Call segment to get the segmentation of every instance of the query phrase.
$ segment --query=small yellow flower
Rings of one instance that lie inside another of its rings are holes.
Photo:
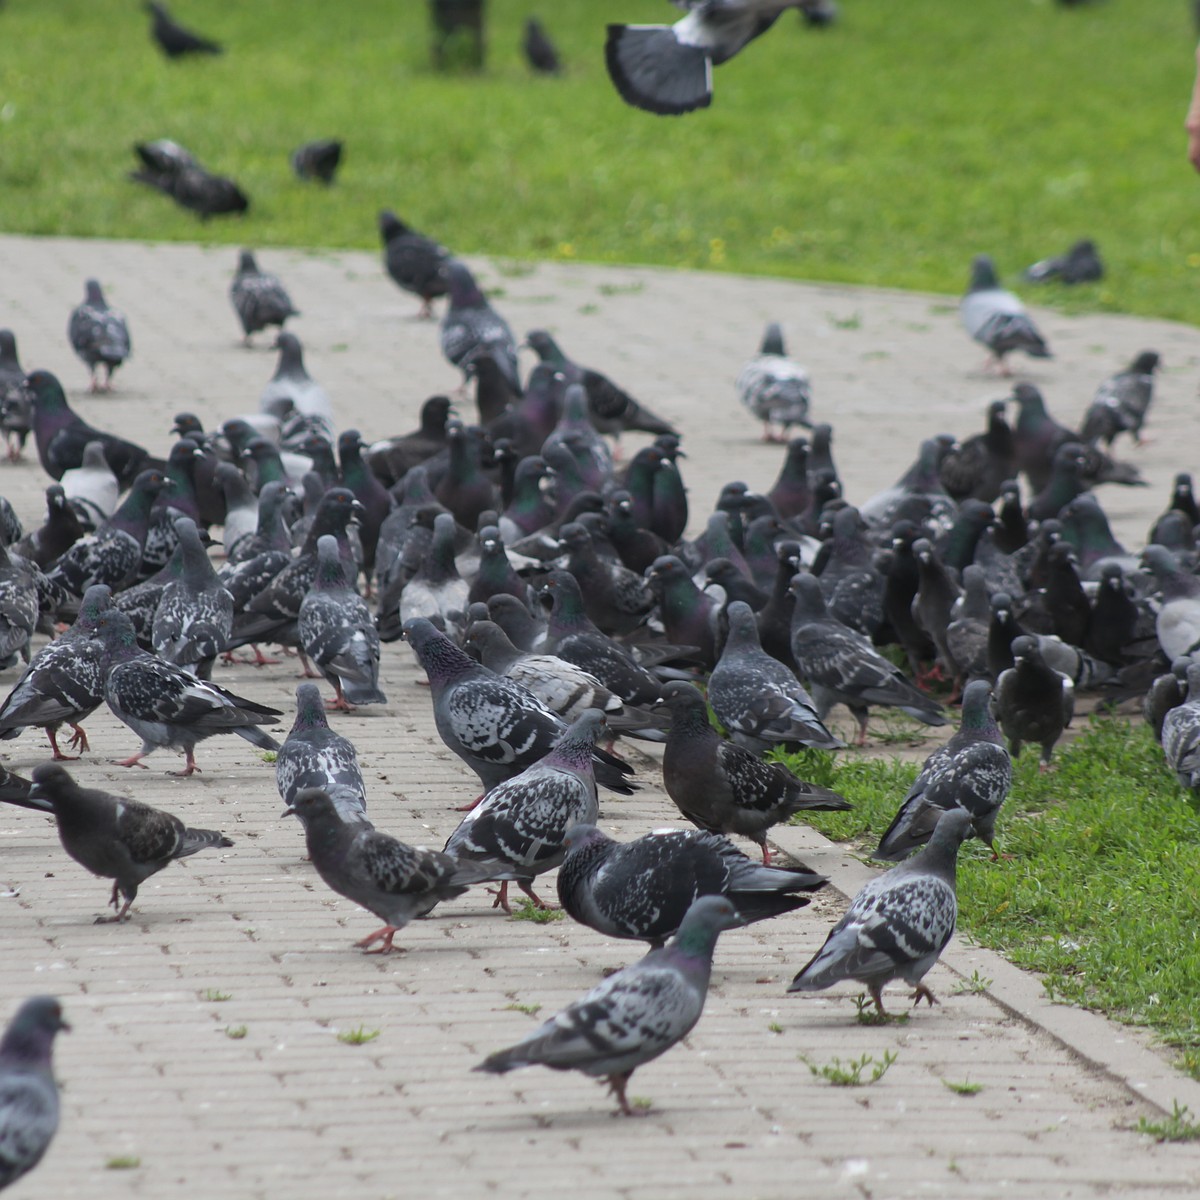
[[[557,255],[561,258],[573,258],[576,254],[576,249],[573,243],[567,242],[560,242],[557,248]]]
[[[1200,253],[1193,253],[1188,255],[1186,261],[1188,266],[1193,268],[1200,267]]]

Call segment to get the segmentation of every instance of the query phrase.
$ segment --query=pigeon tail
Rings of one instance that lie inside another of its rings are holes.
[[[272,737],[257,726],[240,726],[232,728],[232,731],[262,749],[277,753],[281,748],[280,744]]]

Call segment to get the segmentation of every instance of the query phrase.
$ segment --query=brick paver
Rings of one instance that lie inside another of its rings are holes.
[[[655,1102],[646,1120],[616,1120],[600,1088],[581,1076],[532,1069],[499,1079],[470,1073],[476,1061],[530,1029],[529,1005],[547,1015],[640,951],[564,921],[543,925],[504,919],[478,890],[398,935],[404,954],[365,958],[350,945],[378,922],[325,889],[305,860],[299,825],[282,819],[271,767],[236,737],[201,744],[198,779],[172,780],[173,756],[157,753],[144,773],[110,765],[137,747],[134,736],[104,711],[87,723],[95,751],[77,765],[82,781],[129,792],[234,838],[234,848],[177,863],[143,886],[128,925],[94,926],[108,888],[65,857],[45,817],[0,807],[0,1013],[37,990],[62,996],[75,1032],[61,1039],[56,1064],[65,1089],[62,1131],[44,1164],[10,1193],[18,1200],[71,1197],[544,1197],[968,1197],[1157,1196],[1192,1193],[1200,1182],[1200,1150],[1153,1143],[1130,1127],[1178,1097],[1200,1113],[1200,1091],[1129,1030],[1040,1001],[1038,981],[959,943],[929,978],[943,1005],[890,1028],[856,1025],[852,989],[787,998],[786,983],[819,943],[843,900],[831,892],[794,916],[721,937],[707,1013],[687,1042],[636,1075],[630,1092]],[[579,360],[601,367],[686,431],[685,475],[698,516],[730,477],[768,487],[781,458],[734,403],[732,381],[768,319],[779,318],[815,377],[815,416],[836,425],[835,451],[852,500],[892,482],[934,428],[970,434],[1003,386],[976,373],[979,357],[944,298],[635,269],[482,264],[486,283],[505,289],[497,304],[519,331],[545,324]],[[226,292],[235,254],[228,249],[0,238],[0,324],[16,329],[24,366],[56,370],[87,418],[165,450],[172,415],[189,408],[208,421],[254,408],[275,356],[241,348]],[[282,275],[303,315],[294,325],[343,422],[372,437],[411,429],[421,400],[458,382],[437,351],[436,326],[408,321],[417,304],[385,280],[373,254],[263,251],[259,262]],[[1137,545],[1187,458],[1199,337],[1171,323],[1038,313],[1058,357],[1033,375],[1062,419],[1076,420],[1098,379],[1148,345],[1163,352],[1168,368],[1148,427],[1158,440],[1136,454],[1152,487],[1103,494],[1121,536]],[[474,795],[474,780],[435,738],[428,699],[406,646],[385,647],[387,706],[333,719],[358,744],[376,824],[406,840],[439,846],[458,820],[451,807]],[[87,374],[65,345],[65,319],[90,274],[130,317],[135,354],[109,399],[82,396]],[[635,798],[603,797],[603,824],[621,838],[673,821],[676,814],[657,783],[653,758],[632,751],[646,786]],[[852,892],[869,869],[803,827],[777,839]],[[295,665],[221,668],[220,683],[290,711]],[[889,1073],[871,1088],[831,1088],[804,1064],[897,1052]],[[33,522],[46,480],[35,462],[0,469],[0,490]],[[43,758],[44,741],[32,732],[6,744],[6,762],[25,773]],[[993,977],[990,995],[956,994],[956,975]],[[360,1028],[380,1035],[358,1046],[337,1037]],[[964,1097],[944,1085],[969,1079],[983,1090]]]

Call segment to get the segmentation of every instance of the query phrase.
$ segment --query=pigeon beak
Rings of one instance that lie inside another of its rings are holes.
[[[288,806],[280,816],[281,819],[291,816],[298,816],[297,810],[292,806]]]

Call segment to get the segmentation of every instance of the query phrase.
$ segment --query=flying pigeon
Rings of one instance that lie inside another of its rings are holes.
[[[74,626],[39,651],[0,706],[0,740],[14,739],[26,728],[45,728],[52,748],[54,761],[73,757],[63,753],[57,742],[57,732],[63,723],[69,724],[73,732],[69,745],[82,751],[90,748],[81,723],[103,703],[104,670],[102,663],[104,647],[96,635],[100,618],[109,606],[110,591],[105,585],[95,585],[85,592]]]
[[[244,344],[249,345],[253,334],[270,326],[282,327],[289,317],[299,315],[282,284],[275,275],[263,271],[258,267],[253,252],[243,249],[239,256],[239,263],[230,287],[230,297],[244,332]]]
[[[419,297],[423,303],[418,318],[432,318],[431,301],[447,294],[449,287],[445,269],[451,260],[450,252],[439,243],[412,229],[393,212],[385,209],[379,213],[378,224],[384,251],[384,266],[389,275],[399,287]]]
[[[35,996],[25,1001],[17,1011],[0,1041],[0,1192],[14,1183],[36,1166],[44,1155],[57,1130],[59,1122],[59,1098],[51,1061],[55,1035],[72,1027],[64,1020],[59,1000],[49,996]]]
[[[775,745],[795,745],[824,749],[842,748],[845,744],[825,727],[817,714],[816,705],[792,671],[762,649],[754,615],[746,603],[737,600],[727,606],[729,633],[721,656],[709,679],[707,697],[717,718],[735,743],[760,755]]]
[[[888,1016],[882,1002],[882,989],[898,977],[913,986],[915,1004],[924,997],[931,1006],[937,999],[922,981],[952,937],[957,919],[956,872],[958,849],[971,832],[971,816],[965,809],[955,808],[943,813],[927,845],[915,855],[869,882],[854,898],[842,919],[834,926],[820,950],[796,976],[788,990],[794,992],[822,990],[848,978],[865,984],[880,1015]]]
[[[130,356],[131,345],[128,327],[124,315],[106,303],[100,284],[96,279],[88,279],[85,285],[85,300],[72,310],[68,324],[68,337],[73,350],[89,367],[91,374],[90,392],[111,392],[112,374]],[[100,377],[102,369],[104,377],[102,382]]]
[[[336,172],[341,162],[344,148],[343,142],[336,139],[323,139],[301,144],[290,156],[290,163],[296,176],[302,180],[317,180],[327,185],[332,184]]]
[[[1071,680],[1048,665],[1044,658],[1037,639],[1023,635],[1013,640],[1011,647],[1015,665],[1001,673],[996,681],[995,708],[1000,727],[1008,739],[1013,758],[1019,756],[1024,741],[1034,742],[1041,747],[1040,771],[1048,770],[1053,749],[1074,714],[1074,688]]]
[[[563,908],[573,919],[608,936],[644,940],[658,947],[677,931],[691,903],[704,894],[723,896],[735,905],[742,925],[795,911],[811,902],[806,894],[824,886],[826,879],[803,866],[787,869],[760,866],[741,853],[725,838],[699,830],[658,830],[627,843],[617,843],[593,825],[579,824],[568,831],[565,840],[567,852],[557,876],[558,895]]]
[[[1100,280],[1104,274],[1104,268],[1094,241],[1086,238],[1078,241],[1064,254],[1038,261],[1025,269],[1024,276],[1029,282],[1040,283],[1055,279],[1069,285]]]
[[[441,268],[448,283],[449,303],[441,324],[440,343],[444,358],[467,374],[474,360],[482,354],[491,354],[505,378],[517,393],[521,391],[517,359],[517,346],[509,325],[489,304],[466,264],[456,259],[452,259]]]
[[[593,824],[600,814],[592,765],[597,737],[605,725],[603,714],[593,708],[575,720],[546,755],[519,774],[489,790],[449,837],[444,850],[455,858],[473,861],[506,873],[494,905],[511,912],[507,896],[508,880],[512,878],[537,907],[545,906],[532,887],[535,877],[559,865],[565,853],[564,837],[568,829],[578,824]]]
[[[300,641],[304,651],[335,689],[334,709],[346,710],[356,705],[387,703],[387,698],[379,686],[380,639],[365,602],[348,582],[340,558],[337,538],[324,534],[317,542],[318,563],[312,589],[304,597],[298,614]]]
[[[797,425],[810,428],[809,411],[811,400],[811,386],[808,371],[786,356],[781,326],[775,321],[767,326],[758,354],[746,363],[736,379],[737,398],[764,426],[763,441],[768,442],[788,441],[790,428]]]
[[[162,3],[147,2],[144,7],[152,15],[151,36],[168,58],[174,59],[191,54],[219,55],[223,48],[217,43],[193,32],[177,23]]]
[[[963,695],[960,729],[926,759],[918,776],[902,802],[900,810],[884,834],[873,857],[898,861],[927,842],[944,811],[962,808],[971,816],[974,833],[996,853],[993,840],[995,819],[1012,783],[1012,764],[990,709],[992,685],[985,679],[975,679],[967,685]]]
[[[288,806],[293,806],[300,790],[316,788],[328,794],[336,812],[344,822],[366,821],[366,789],[359,766],[356,749],[351,741],[331,729],[327,723],[324,703],[316,684],[306,682],[299,685],[296,692],[297,709],[295,721],[276,758],[276,782],[281,797]]]
[[[524,688],[476,663],[424,618],[406,623],[403,634],[429,678],[436,726],[444,743],[478,775],[485,789],[492,789],[543,759],[568,729],[565,723]],[[626,763],[600,749],[593,755],[597,783],[621,794],[632,794],[638,786],[627,778],[634,773]]]
[[[562,70],[561,58],[555,46],[538,18],[531,16],[526,19],[521,46],[527,62],[533,71],[543,74],[560,74]]]
[[[802,7],[805,0],[672,0],[688,14],[673,25],[609,25],[605,53],[609,75],[622,98],[631,105],[659,115],[678,115],[710,105],[712,98],[712,68],[726,62],[773,25],[785,9]]]
[[[1052,356],[1046,343],[1017,296],[1000,285],[993,260],[988,255],[977,255],[973,261],[970,282],[959,306],[960,319],[967,333],[990,351],[989,364],[995,364],[1004,375],[1009,373],[1004,363],[1004,356],[1017,349],[1034,358],[1048,358]]]
[[[663,778],[667,793],[683,815],[699,828],[715,833],[734,833],[751,838],[760,848],[764,865],[770,865],[767,831],[804,810],[833,811],[849,809],[851,804],[835,791],[801,780],[780,763],[764,761],[743,748],[723,740],[710,723],[704,696],[691,684],[675,680],[663,689],[663,700],[672,715],[663,757]]]
[[[574,1069],[591,1076],[604,1078],[625,1116],[635,1115],[625,1093],[632,1072],[665,1052],[688,1034],[700,1018],[707,992],[714,949],[719,933],[741,922],[735,907],[722,896],[702,896],[693,903],[671,942],[611,976],[512,1047],[492,1054],[475,1069],[498,1075],[519,1067],[538,1064],[557,1070]]]
[[[412,847],[376,829],[364,818],[352,823],[345,821],[332,797],[322,789],[302,788],[282,815],[297,815],[304,827],[308,853],[322,880],[337,893],[362,906],[385,922],[385,926],[354,943],[369,953],[390,953],[395,934],[416,917],[427,915],[439,902],[464,894],[470,885],[493,879],[494,875],[473,863],[460,863],[445,853]]]
[[[234,180],[211,172],[201,165],[189,151],[169,139],[160,139],[153,142],[135,144],[134,150],[142,164],[128,175],[131,180],[151,187],[170,197],[180,206],[196,213],[205,222],[210,216],[243,213],[249,209],[249,198]]]
[[[177,774],[186,777],[200,770],[193,759],[196,743],[219,733],[232,732],[264,750],[278,752],[279,744],[259,728],[281,715],[278,710],[246,700],[138,648],[134,628],[125,614],[113,610],[103,615],[97,630],[105,646],[107,673],[103,695],[114,715],[142,738],[142,747],[136,754],[116,764],[127,767],[142,766],[141,759],[163,746],[185,751],[185,769]]]
[[[220,832],[187,828],[178,817],[140,802],[96,789],[80,787],[65,768],[55,763],[45,763],[34,768],[32,798],[51,803],[63,846],[70,856],[95,875],[114,879],[110,904],[116,911],[115,916],[97,918],[96,923],[118,922],[125,919],[142,883],[175,860],[208,848],[227,848],[234,844]]]

